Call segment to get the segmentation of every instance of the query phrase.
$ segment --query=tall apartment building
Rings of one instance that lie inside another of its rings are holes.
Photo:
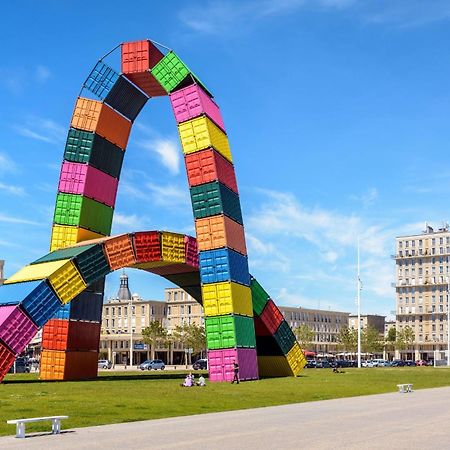
[[[397,306],[396,323],[397,332],[409,325],[413,330],[415,335],[414,348],[400,353],[409,359],[434,359],[434,350],[441,351],[447,350],[447,338],[448,326],[447,319],[448,297],[448,281],[450,266],[449,262],[450,252],[450,234],[448,226],[434,231],[432,227],[426,226],[426,230],[421,234],[396,237],[396,302]],[[396,357],[399,357],[400,352],[396,352]]]
[[[348,326],[348,321],[349,313],[343,312],[314,309],[308,309],[300,307],[296,307],[278,306],[289,325],[294,329],[303,324],[308,325],[310,329],[315,332],[315,337],[312,343],[313,348],[307,350],[312,350],[319,353],[336,353],[338,350],[337,336],[341,328]]]
[[[1,286],[4,282],[5,281],[4,276],[4,266],[5,262],[4,260],[0,260],[0,284]]]

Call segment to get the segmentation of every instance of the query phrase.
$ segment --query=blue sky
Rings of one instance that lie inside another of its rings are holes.
[[[175,50],[214,94],[222,110],[236,166],[248,242],[250,269],[279,304],[355,311],[356,236],[361,238],[363,312],[387,314],[395,308],[395,296],[390,284],[396,278],[393,260],[395,236],[422,231],[425,220],[436,227],[449,219],[450,170],[446,163],[450,137],[450,57],[448,53],[450,1],[384,0],[316,0],[165,2],[154,7],[137,1],[120,2],[26,1],[15,8],[12,3],[3,7],[4,24],[0,30],[3,54],[0,66],[0,259],[6,259],[6,276],[10,276],[22,266],[43,255],[48,249],[55,196],[67,129],[80,86],[97,60],[120,42],[151,38]],[[151,99],[135,123],[125,159],[113,228],[113,233],[151,229],[165,229],[194,234],[187,183],[175,124],[167,98]],[[130,270],[131,289],[146,298],[162,299],[167,282],[157,277]],[[115,294],[118,284],[116,273],[108,278],[107,295]],[[119,69],[117,55],[108,62]]]

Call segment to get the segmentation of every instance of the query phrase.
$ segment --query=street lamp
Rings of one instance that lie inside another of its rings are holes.
[[[130,317],[129,321],[130,327],[130,367],[132,370],[133,364],[133,329],[132,318],[133,298],[134,297],[130,296],[130,301],[129,305],[130,313]]]
[[[447,299],[447,366],[450,366],[450,320],[449,295],[450,289],[449,282],[449,278],[447,275],[446,279],[447,291],[446,289]]]
[[[358,235],[357,246],[357,314],[358,326],[357,331],[358,347],[357,354],[358,368],[361,368],[361,310],[360,306],[361,296],[361,292],[362,286],[360,276],[360,244],[359,237]]]

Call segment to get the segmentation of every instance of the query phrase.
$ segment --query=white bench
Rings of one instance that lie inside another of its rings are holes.
[[[61,420],[69,418],[66,416],[50,416],[48,417],[44,417],[30,418],[10,420],[7,421],[8,424],[16,424],[16,438],[25,438],[25,424],[27,423],[43,421],[52,421],[52,434],[59,434],[61,430]]]
[[[412,388],[413,384],[398,384],[397,386],[399,390],[399,393],[410,393],[412,392]]]

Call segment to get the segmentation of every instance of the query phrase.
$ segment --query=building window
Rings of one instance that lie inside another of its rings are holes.
[[[141,308],[141,315],[143,315],[144,317],[145,313],[145,305],[142,305]]]
[[[174,292],[174,301],[178,300],[178,292]]]

